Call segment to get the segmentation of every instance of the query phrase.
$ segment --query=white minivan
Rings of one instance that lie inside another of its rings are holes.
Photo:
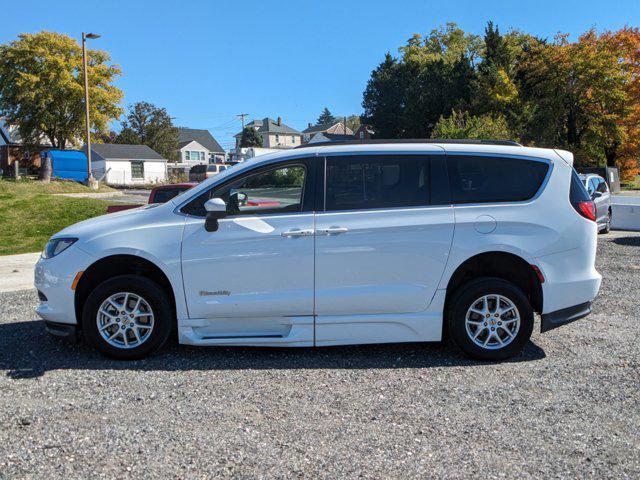
[[[41,303],[37,310],[51,334],[74,337],[78,332],[104,354],[121,359],[140,358],[160,348],[176,328],[180,343],[194,345],[319,346],[398,342],[430,342],[449,337],[472,358],[501,360],[518,353],[529,339],[534,325],[534,311],[541,315],[542,332],[588,315],[602,279],[594,267],[597,239],[594,205],[572,166],[573,155],[566,151],[522,147],[512,142],[462,141],[368,141],[323,144],[266,155],[218,174],[167,202],[91,219],[66,228],[50,239],[36,268],[35,283]]]

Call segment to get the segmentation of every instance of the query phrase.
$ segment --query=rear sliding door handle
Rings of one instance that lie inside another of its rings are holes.
[[[298,237],[309,236],[313,236],[314,232],[313,230],[307,230],[293,229],[293,230],[282,232],[281,235],[283,237]]]
[[[323,229],[317,229],[316,232],[319,235],[331,235],[340,234],[348,232],[349,229],[345,227],[329,227],[331,228]]]

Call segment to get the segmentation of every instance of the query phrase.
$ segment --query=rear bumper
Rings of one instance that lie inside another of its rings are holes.
[[[60,323],[57,322],[45,321],[45,328],[48,333],[54,336],[62,338],[69,341],[76,342],[78,338],[78,331],[76,325]]]
[[[591,313],[591,302],[586,302],[581,304],[559,310],[541,315],[541,333],[543,333],[566,324],[583,318]]]

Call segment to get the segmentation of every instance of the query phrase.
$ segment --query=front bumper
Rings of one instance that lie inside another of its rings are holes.
[[[76,324],[75,305],[75,293],[72,289],[72,283],[77,273],[86,270],[93,261],[92,257],[79,249],[74,245],[60,254],[49,259],[40,258],[35,267],[35,287],[40,292],[39,296],[41,300],[39,305],[36,309],[36,313],[46,321],[58,324]]]
[[[50,334],[54,336],[59,337],[72,342],[77,342],[78,338],[78,330],[76,325],[67,324],[49,321],[45,321],[45,330]]]
[[[566,324],[583,318],[591,313],[591,302],[586,302],[581,304],[559,310],[541,315],[541,333],[551,330]]]

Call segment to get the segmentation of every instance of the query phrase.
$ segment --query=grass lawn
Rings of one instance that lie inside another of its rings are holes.
[[[51,182],[47,184],[29,180],[17,181],[0,179],[0,255],[34,252],[42,250],[46,242],[53,234],[70,225],[85,219],[104,214],[109,201],[89,198],[74,198],[52,195],[58,193],[80,193],[93,191],[82,185],[74,182]],[[110,187],[101,187],[100,191],[109,191]]]

